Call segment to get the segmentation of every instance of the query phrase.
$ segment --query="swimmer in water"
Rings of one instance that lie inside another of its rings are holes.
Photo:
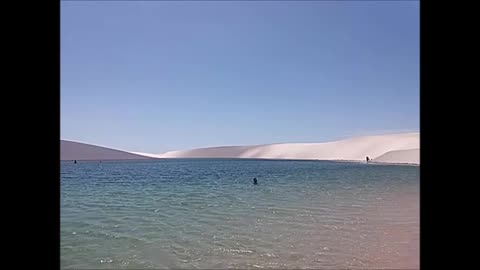
[[[257,182],[257,179],[255,177],[253,180],[253,184],[255,185],[259,184]]]

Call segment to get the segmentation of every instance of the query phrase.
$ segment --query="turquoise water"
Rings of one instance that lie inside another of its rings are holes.
[[[61,163],[61,268],[97,269],[232,268],[315,268],[319,269],[358,268],[385,268],[410,269],[419,267],[419,166],[372,165],[321,161],[306,161],[186,159],[174,160]],[[252,185],[253,176],[258,179],[259,185]]]

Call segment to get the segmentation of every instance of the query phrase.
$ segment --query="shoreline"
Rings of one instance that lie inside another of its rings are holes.
[[[270,158],[247,158],[237,157],[227,158],[193,157],[170,157],[166,158],[161,158],[139,159],[87,159],[83,160],[78,158],[77,161],[92,163],[95,162],[99,163],[104,162],[134,162],[138,161],[142,162],[146,162],[162,160],[249,160],[272,161],[317,161],[328,162],[349,163],[371,165],[385,165],[408,166],[420,166],[420,163],[415,163],[381,162],[369,161],[367,164],[365,161],[355,160],[346,160],[334,159],[336,160],[328,159],[288,159],[276,158],[278,159]],[[60,162],[67,163],[73,162],[73,160],[60,160]]]

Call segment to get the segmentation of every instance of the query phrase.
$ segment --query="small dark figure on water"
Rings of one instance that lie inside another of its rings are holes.
[[[370,160],[370,159],[367,155],[366,160],[367,164]]]
[[[74,160],[74,164],[78,163],[76,162],[78,161]]]
[[[253,180],[253,184],[255,185],[259,184],[257,182],[257,179],[255,177]]]

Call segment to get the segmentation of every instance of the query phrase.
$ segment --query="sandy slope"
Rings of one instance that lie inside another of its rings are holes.
[[[133,154],[129,152],[112,149],[98,146],[75,142],[62,140],[60,141],[61,155],[61,160],[107,160],[146,159],[151,159],[145,156]]]
[[[408,150],[402,150],[390,151],[374,159],[373,162],[386,163],[398,163],[419,164],[420,162],[420,149],[412,149]]]
[[[262,145],[244,146],[228,146],[204,148],[180,151],[175,151],[159,154],[135,153],[147,156],[161,158],[256,158],[279,159],[308,159],[331,160],[354,160],[363,161],[368,156],[375,159],[388,152],[402,150],[419,149],[419,133],[405,133],[401,134],[393,134],[357,137],[343,140],[321,143],[293,143]],[[402,153],[394,153],[382,158],[381,162],[391,162],[398,163],[397,160],[406,161],[401,163],[411,163],[418,164],[420,160],[413,155],[407,155]]]

